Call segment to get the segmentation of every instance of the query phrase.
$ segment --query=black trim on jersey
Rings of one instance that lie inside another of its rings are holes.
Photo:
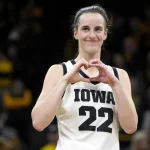
[[[119,77],[117,69],[114,67],[112,67],[115,75],[118,79],[119,81]]]
[[[90,77],[86,74],[80,69],[79,72],[84,78],[88,78]],[[93,84],[99,84],[101,82],[95,81],[90,82]],[[71,62],[73,65],[76,64],[75,60],[72,59]]]
[[[63,70],[63,74],[64,76],[67,72],[67,68],[65,64],[63,62],[62,64]]]
[[[65,64],[66,63],[61,63],[61,64],[63,68],[63,74],[64,76],[67,72],[67,68]],[[64,95],[66,90],[65,90],[62,96],[62,99]]]
[[[85,78],[89,78],[89,76],[87,76],[80,68],[79,73]],[[73,60],[71,60],[71,61],[73,65],[77,63]]]

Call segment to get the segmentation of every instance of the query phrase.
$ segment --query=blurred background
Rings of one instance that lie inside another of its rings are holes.
[[[102,60],[107,64],[125,69],[128,73],[131,79],[132,93],[138,114],[139,118],[138,131],[132,135],[126,135],[120,128],[119,137],[121,150],[150,150],[150,3],[143,0],[138,2],[118,0],[104,0],[73,1],[66,2],[62,1],[54,1],[54,2],[46,0],[0,0],[0,150],[55,150],[55,146],[58,138],[57,129],[57,122],[55,118],[51,125],[41,132],[37,132],[32,126],[31,121],[31,111],[41,91],[45,75],[49,67],[55,63],[60,63],[74,57],[77,52],[76,45],[74,44],[70,27],[71,23],[70,21],[76,10],[84,6],[99,3],[111,13],[114,19],[114,22],[107,40],[106,40],[102,54]]]

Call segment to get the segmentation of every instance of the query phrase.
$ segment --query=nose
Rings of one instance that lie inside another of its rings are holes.
[[[95,32],[92,30],[89,32],[89,37],[92,39],[94,39],[96,36]]]

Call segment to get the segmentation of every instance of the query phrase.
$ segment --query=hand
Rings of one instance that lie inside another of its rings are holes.
[[[65,75],[65,79],[66,79],[68,83],[74,83],[82,81],[83,82],[89,82],[91,81],[87,78],[82,77],[79,73],[80,68],[81,68],[83,65],[86,70],[89,66],[88,67],[88,62],[84,59],[80,59],[73,67],[71,71],[70,71]]]
[[[94,81],[103,82],[103,83],[112,85],[119,80],[109,71],[107,66],[99,60],[95,59],[94,59],[90,61],[88,65],[90,67],[98,67],[96,68],[100,71],[99,72],[98,76],[89,78],[90,81]]]

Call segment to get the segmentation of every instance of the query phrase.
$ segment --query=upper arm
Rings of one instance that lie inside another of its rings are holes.
[[[58,81],[62,78],[63,74],[63,68],[61,64],[57,64],[59,65],[52,65],[47,72],[44,80],[42,90],[37,101],[38,102],[39,102],[46,98],[46,97],[52,90],[56,85]]]
[[[128,96],[131,98],[132,98],[131,85],[130,80],[128,74],[125,70],[121,69],[119,69],[117,68],[118,73],[120,82],[121,82],[121,86],[122,86],[124,91],[127,95]]]

